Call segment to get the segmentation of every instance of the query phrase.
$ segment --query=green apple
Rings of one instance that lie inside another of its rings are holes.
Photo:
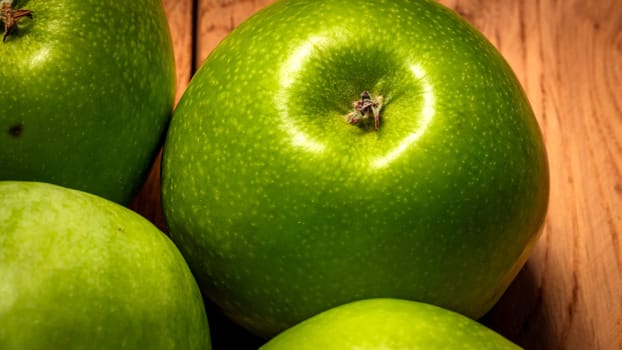
[[[115,203],[90,194],[45,183],[1,181],[0,189],[0,350],[70,349],[161,349],[210,350],[209,329],[200,291],[184,259],[172,242],[153,225],[137,214]]]
[[[329,350],[395,350],[412,349],[439,350],[443,349],[502,350],[518,350],[520,347],[477,322],[457,313],[435,306],[418,302],[394,299],[370,299],[349,303],[323,312],[281,333],[264,345],[260,350],[314,350],[318,349]]]
[[[12,1],[2,0],[0,4],[0,20],[5,28],[11,22],[0,45],[0,81],[3,87],[0,91],[0,180],[23,180],[49,182],[93,193],[126,205],[143,182],[159,149],[171,115],[175,89],[175,70],[172,43],[161,0],[112,1],[92,0],[46,0]]]
[[[494,47],[458,15],[433,1],[409,0],[282,0],[260,12],[236,29],[214,50],[192,80],[174,114],[165,143],[162,178],[163,204],[171,236],[187,259],[205,293],[239,324],[259,335],[270,336],[321,311],[359,298],[388,297],[423,301],[478,318],[492,307],[524,264],[542,229],[547,207],[549,184],[547,159],[542,136],[526,96],[511,69]]]

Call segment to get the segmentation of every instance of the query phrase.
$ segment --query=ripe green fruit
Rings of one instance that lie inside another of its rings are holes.
[[[70,349],[167,349],[210,349],[209,329],[199,289],[189,269],[180,253],[169,239],[145,219],[121,206],[93,195],[48,184],[24,182],[0,182],[0,350]]]
[[[0,91],[0,180],[25,180],[49,182],[90,192],[126,205],[142,183],[158,151],[170,118],[175,89],[175,68],[171,39],[161,0],[112,1],[90,0],[15,0],[12,19],[8,18],[7,1],[2,1],[0,13],[2,23],[15,22],[0,45],[0,81],[3,87]]]
[[[370,299],[339,306],[315,316],[283,332],[259,349],[262,350],[313,350],[317,349],[330,350],[375,350],[379,349],[388,350],[419,349],[434,350],[438,349],[509,350],[517,350],[521,348],[486,327],[462,315],[431,305],[417,302],[394,299]]]
[[[191,82],[175,112],[165,144],[162,179],[163,203],[172,238],[186,257],[204,291],[232,318],[258,335],[269,336],[333,306],[362,298],[391,297],[423,301],[478,318],[493,306],[525,262],[542,228],[547,206],[549,184],[546,153],[538,125],[524,93],[509,66],[489,42],[459,16],[434,1],[410,0],[283,0],[262,11],[235,30],[212,53]]]

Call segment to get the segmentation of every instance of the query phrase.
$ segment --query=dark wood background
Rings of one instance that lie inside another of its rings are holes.
[[[484,33],[509,61],[527,92],[544,134],[551,168],[551,201],[544,233],[525,267],[500,301],[482,322],[528,349],[622,349],[622,0],[442,0]],[[192,74],[221,39],[250,15],[273,1],[267,0],[163,0],[170,25],[176,52],[178,88],[177,97],[181,96]],[[159,188],[159,161],[155,162],[150,178],[132,204],[133,208],[165,229],[160,207]]]

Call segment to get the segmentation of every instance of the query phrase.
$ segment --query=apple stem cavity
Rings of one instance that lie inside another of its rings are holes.
[[[32,19],[32,11],[24,9],[14,9],[13,6],[12,1],[2,0],[0,7],[0,20],[4,25],[4,32],[2,41],[6,42],[7,38],[16,24],[21,19],[25,17]]]
[[[374,122],[374,130],[379,130],[380,122],[380,112],[383,105],[383,97],[379,95],[374,97],[371,96],[368,91],[363,91],[360,96],[360,100],[353,101],[353,106],[354,110],[348,113],[345,117],[345,119],[348,123],[353,125],[358,124],[363,121],[369,120],[373,118]]]

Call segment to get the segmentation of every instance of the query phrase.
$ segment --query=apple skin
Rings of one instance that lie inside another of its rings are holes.
[[[195,349],[210,350],[209,328],[199,288],[182,256],[169,238],[141,216],[113,202],[82,192],[44,183],[2,181],[0,185],[0,336],[0,348],[4,350],[67,349]]]
[[[192,80],[174,113],[164,148],[162,179],[163,207],[172,238],[188,260],[203,291],[234,320],[257,335],[268,337],[330,307],[365,298],[386,297],[423,301],[478,319],[495,304],[527,259],[542,229],[548,203],[549,177],[545,146],[531,107],[514,73],[495,48],[460,16],[433,1],[285,0],[266,8],[238,27],[212,52]],[[384,98],[378,131],[366,124],[349,125],[344,119],[363,90]]]
[[[260,350],[286,350],[290,349],[305,350],[309,349],[340,350],[373,350],[380,349],[387,350],[420,349],[433,350],[437,349],[510,350],[522,349],[505,338],[475,321],[457,313],[435,306],[418,302],[394,299],[370,299],[345,304],[323,312],[281,333],[260,348]]]
[[[122,204],[127,204],[143,182],[161,145],[171,116],[175,90],[175,68],[172,43],[161,0],[113,1],[89,0],[31,0],[17,2],[19,8],[31,10],[33,19],[23,18],[0,46],[0,81],[3,87],[0,91],[0,180],[22,180],[48,182],[93,193]]]

